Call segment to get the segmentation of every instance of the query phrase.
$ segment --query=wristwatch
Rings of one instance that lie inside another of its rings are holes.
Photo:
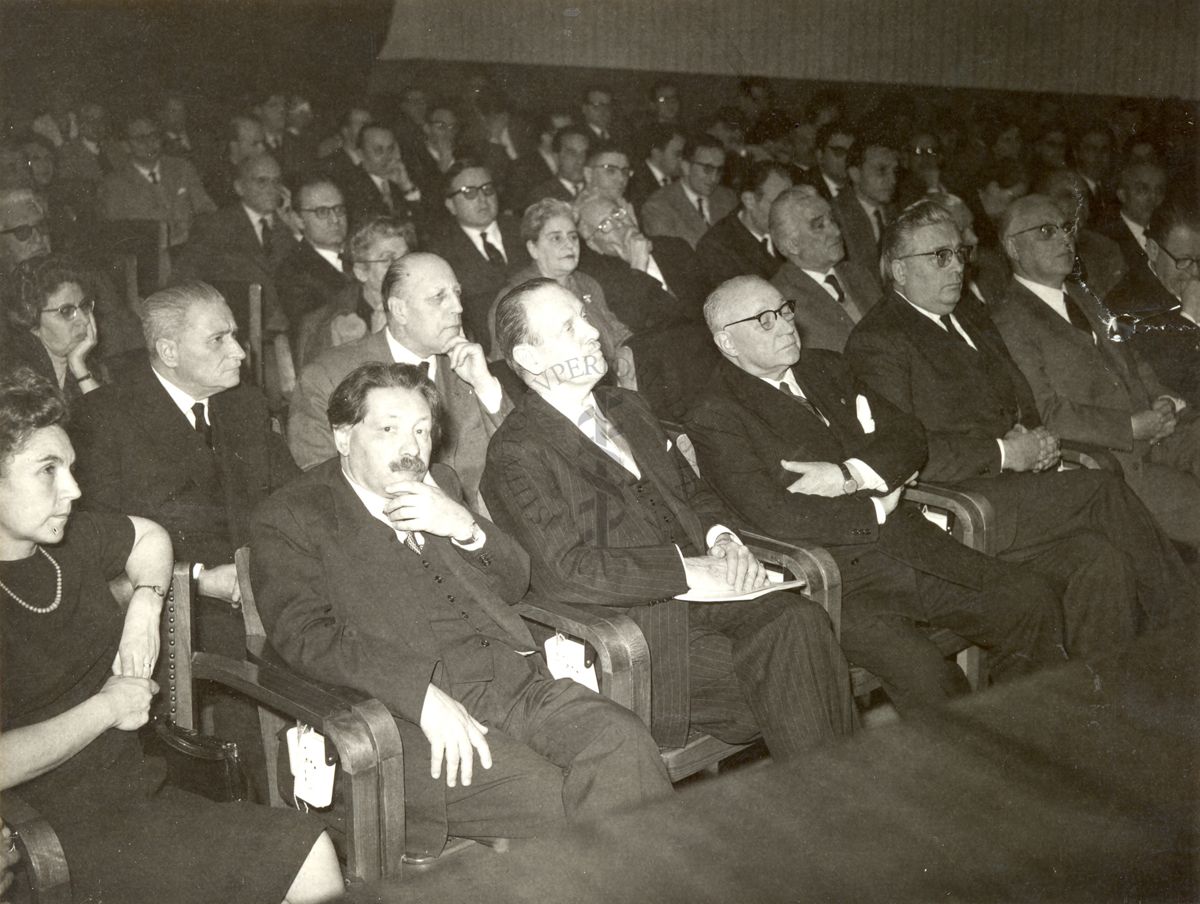
[[[859,484],[848,467],[843,461],[838,464],[844,479],[842,488],[843,494],[848,495],[856,493],[859,489]]]

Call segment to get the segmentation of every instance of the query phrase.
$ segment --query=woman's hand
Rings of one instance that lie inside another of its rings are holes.
[[[151,700],[159,689],[157,683],[148,678],[139,678],[114,675],[107,680],[97,697],[105,703],[108,709],[111,726],[120,730],[129,731],[138,729],[148,721]]]
[[[161,600],[149,587],[135,591],[127,609],[118,653],[113,662],[112,671],[115,676],[149,678],[153,672],[159,651],[160,635]]]
[[[98,337],[94,312],[89,311],[86,315],[87,321],[87,328],[84,338],[72,349],[67,353],[67,363],[72,374],[78,379],[79,375],[88,373],[87,356],[97,343]]]

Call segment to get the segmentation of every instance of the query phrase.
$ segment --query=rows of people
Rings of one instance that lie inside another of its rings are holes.
[[[1200,220],[1186,175],[1164,168],[1174,152],[1113,128],[1039,126],[1028,160],[1011,125],[999,120],[964,136],[940,121],[915,127],[901,99],[866,129],[849,125],[829,95],[795,118],[771,108],[768,85],[752,78],[704,129],[681,127],[677,86],[656,84],[636,151],[604,88],[585,91],[578,115],[547,114],[528,154],[501,97],[479,85],[461,104],[435,104],[413,88],[390,125],[355,107],[325,143],[306,133],[304,100],[269,94],[231,120],[226,153],[197,168],[182,103],[127,122],[124,143],[103,145],[102,110],[48,118],[62,142],[51,165],[36,154],[54,135],[24,141],[29,168],[6,168],[0,214],[6,328],[0,402],[0,587],[5,605],[3,787],[17,786],[59,825],[80,888],[181,900],[178,890],[149,889],[140,847],[119,865],[104,855],[115,825],[195,868],[194,837],[161,826],[187,809],[198,833],[212,832],[213,809],[191,799],[170,811],[127,733],[145,722],[156,683],[158,619],[172,558],[195,563],[201,647],[243,654],[235,549],[250,545],[253,583],[272,647],[298,672],[376,696],[396,715],[405,741],[407,851],[436,856],[449,836],[524,838],[671,793],[659,753],[701,730],[734,744],[761,736],[773,758],[786,761],[860,728],[847,667],[870,669],[902,717],[966,693],[965,677],[930,641],[929,627],[946,628],[987,650],[993,682],[1124,646],[1140,633],[1194,619],[1199,589],[1191,567],[1200,543],[1200,452],[1194,396],[1200,310]],[[511,605],[526,598],[615,607],[638,623],[651,652],[650,724],[549,669]],[[328,839],[303,820],[246,807],[219,811],[226,827],[295,841],[229,856],[277,866],[245,899],[323,900],[337,880]],[[104,219],[166,222],[172,279],[129,311],[85,250]],[[842,577],[840,634],[817,603],[795,591],[775,591],[741,536],[749,530],[831,551]],[[215,286],[262,284],[267,332],[288,349],[297,381],[248,385],[235,310]],[[902,494],[918,478],[981,494],[992,506],[990,555],[955,543]],[[244,702],[212,699],[216,728],[254,752],[257,726]],[[1060,468],[1071,442],[1109,451],[1123,471]],[[87,188],[57,178],[82,143],[100,174]],[[137,589],[123,618],[102,583],[124,570]],[[696,473],[661,422],[680,420],[696,449]],[[109,785],[101,768],[120,762],[127,784]],[[1108,211],[1104,234],[1086,229],[1091,211]]]

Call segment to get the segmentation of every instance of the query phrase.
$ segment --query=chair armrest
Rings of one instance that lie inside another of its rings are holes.
[[[1123,478],[1123,468],[1119,461],[1108,449],[1094,445],[1076,442],[1064,442],[1060,442],[1060,454],[1063,462],[1076,465],[1083,468],[1113,471],[1119,476]]]
[[[3,793],[3,815],[17,845],[33,892],[33,899],[41,904],[71,904],[72,898],[69,871],[64,852],[55,831],[43,817],[14,791],[8,790]]]
[[[835,635],[840,635],[841,607],[841,589],[840,570],[828,551],[818,546],[806,547],[787,543],[750,531],[740,531],[739,535],[760,560],[783,568],[795,578],[806,580],[805,593],[825,609],[834,627]]]
[[[626,615],[605,611],[592,611],[586,608],[559,602],[538,600],[517,604],[516,610],[525,620],[583,641],[595,650],[600,673],[599,687],[602,694],[637,714],[648,725],[650,721],[650,655],[645,639],[636,623]]]
[[[916,485],[905,489],[904,498],[908,501],[944,510],[952,516],[951,533],[954,538],[964,545],[989,555],[994,554],[995,532],[989,527],[995,523],[995,516],[992,504],[983,495],[920,480]]]

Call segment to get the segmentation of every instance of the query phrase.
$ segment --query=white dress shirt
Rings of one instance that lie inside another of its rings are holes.
[[[829,275],[834,274],[834,268],[830,267],[827,271],[821,272],[802,268],[803,272],[816,282],[836,301],[838,301],[837,292],[826,280]],[[846,288],[843,285],[843,293]]]
[[[1146,245],[1146,227],[1136,223],[1127,217],[1124,212],[1120,212],[1120,217],[1128,228],[1143,251],[1145,251]]]
[[[343,272],[343,263],[340,253],[317,247],[310,242],[310,245],[316,253],[330,264],[338,273]]]
[[[384,329],[385,337],[394,363],[403,363],[423,367],[430,381],[436,384],[436,377],[439,357],[435,355],[425,358],[421,358],[397,340],[388,329]],[[490,414],[498,413],[502,404],[503,392],[498,380],[493,377],[490,385],[482,392],[476,391],[476,396]]]
[[[193,408],[197,403],[202,404],[207,423],[211,426],[212,422],[209,411],[209,399],[195,399],[162,375],[156,368],[152,368],[156,377],[169,395],[171,399],[183,414],[189,424],[195,429],[196,423]]]
[[[485,233],[489,242],[500,251],[506,262],[509,256],[505,248],[498,221],[494,221],[484,229],[474,227],[468,228],[459,224],[460,227],[481,255],[486,259],[487,255],[484,250],[480,232]]]

